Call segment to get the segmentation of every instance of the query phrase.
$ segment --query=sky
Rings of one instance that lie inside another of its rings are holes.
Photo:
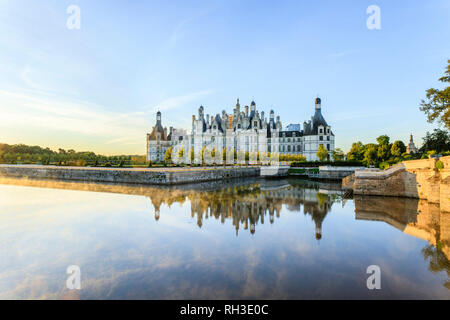
[[[431,87],[442,88],[438,80],[444,73],[450,54],[450,0],[419,1],[415,0],[268,1],[244,0],[175,1],[101,0],[0,0],[0,142],[12,144],[20,143],[108,154],[145,154],[147,132],[151,131],[158,109],[162,112],[163,126],[190,129],[192,117],[203,104],[206,114],[231,113],[238,97],[244,106],[255,100],[258,109],[267,113],[272,109],[279,115],[284,126],[309,120],[314,112],[314,100],[318,95],[322,100],[322,113],[336,136],[336,147],[348,151],[355,140],[370,143],[383,134],[406,143],[412,133],[419,147],[426,132],[438,126],[426,123],[426,117],[419,109],[421,99],[425,98],[425,90]],[[370,5],[380,6],[381,30],[368,30],[366,23],[370,15],[366,11]],[[80,7],[80,29],[69,29],[66,24],[73,14],[66,11],[71,4]]]

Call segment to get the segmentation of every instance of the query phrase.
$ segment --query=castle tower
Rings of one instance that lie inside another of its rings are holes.
[[[410,140],[408,145],[407,148],[407,153],[409,154],[414,153],[418,153],[418,149],[415,145],[413,140],[413,136],[411,133],[410,138]]]
[[[156,123],[157,125],[161,125],[161,113],[159,110],[156,115]]]
[[[321,110],[321,100],[320,98],[316,98],[315,101],[315,109],[316,111]]]

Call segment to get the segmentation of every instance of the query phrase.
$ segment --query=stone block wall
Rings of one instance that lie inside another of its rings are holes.
[[[438,170],[436,167],[436,159],[428,159],[408,161],[403,162],[388,169],[383,171],[369,170],[364,170],[356,171],[353,184],[353,190],[354,194],[365,195],[392,196],[425,199],[431,203],[440,203],[443,211],[450,212],[450,157],[444,157],[440,159],[444,164],[444,169]]]
[[[72,167],[34,166],[8,165],[0,165],[0,177],[43,179],[94,182],[125,183],[138,184],[147,184],[170,185],[210,181],[237,178],[256,177],[260,177],[260,167],[214,168],[185,169],[175,170],[154,170],[127,168],[94,168]]]

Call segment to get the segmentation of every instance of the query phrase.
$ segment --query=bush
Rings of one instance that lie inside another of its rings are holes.
[[[291,167],[312,167],[327,166],[325,165],[332,166],[340,166],[338,167],[345,166],[364,166],[362,162],[356,161],[334,161],[336,162],[330,161],[323,162],[317,161],[310,161],[308,162],[295,162],[291,163]]]
[[[382,162],[381,164],[380,162],[379,168],[383,170],[384,170],[390,167],[390,164],[387,162]]]
[[[442,161],[440,160],[439,159],[436,163],[436,165],[435,165],[438,170],[440,170],[444,169],[444,165]]]

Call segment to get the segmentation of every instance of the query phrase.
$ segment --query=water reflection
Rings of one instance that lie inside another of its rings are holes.
[[[439,203],[431,203],[425,200],[390,197],[362,196],[354,196],[356,219],[374,221],[383,221],[409,235],[420,238],[430,243],[421,250],[425,260],[429,263],[428,269],[432,272],[446,272],[447,278],[444,282],[444,286],[450,289],[450,213],[441,211]]]
[[[159,187],[51,181],[0,179],[0,254],[0,298],[34,298],[55,299],[70,298],[93,299],[220,299],[380,298],[449,298],[450,214],[440,211],[439,205],[412,199],[356,196],[352,199],[344,199],[339,185],[297,180],[259,180],[229,181],[172,187]],[[65,290],[65,268],[72,264],[80,264],[83,274],[83,289],[79,292]],[[366,289],[366,267],[372,264],[380,265],[383,272],[383,290],[376,292]]]

